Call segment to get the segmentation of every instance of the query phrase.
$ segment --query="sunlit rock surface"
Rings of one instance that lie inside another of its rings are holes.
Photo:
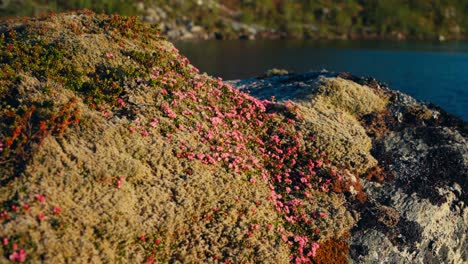
[[[448,114],[438,107],[419,102],[409,96],[393,90],[371,78],[359,78],[346,74],[322,73],[307,73],[274,76],[267,78],[255,78],[231,82],[238,88],[262,99],[274,96],[279,101],[291,100],[304,108],[304,118],[313,131],[317,131],[318,148],[331,153],[338,150],[342,155],[333,155],[333,162],[345,165],[361,177],[367,197],[366,202],[350,209],[359,215],[360,220],[351,231],[349,261],[357,263],[464,263],[468,261],[467,229],[468,225],[467,197],[468,185],[468,157],[467,124],[459,119]],[[377,165],[378,167],[363,173],[367,169]]]

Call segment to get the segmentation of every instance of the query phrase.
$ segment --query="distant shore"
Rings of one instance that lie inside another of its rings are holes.
[[[88,8],[98,13],[117,14],[129,16],[139,16],[143,21],[157,26],[169,40],[196,40],[217,39],[221,40],[242,39],[301,39],[324,40],[422,40],[435,41],[468,40],[468,25],[464,16],[466,9],[455,0],[433,5],[431,13],[427,12],[427,6],[422,3],[416,3],[409,7],[395,1],[390,5],[380,2],[374,4],[351,1],[344,3],[309,3],[298,1],[215,1],[211,0],[185,1],[164,1],[160,0],[144,1],[99,1],[95,2],[81,1],[70,1],[58,4],[53,2],[10,0],[0,4],[0,20],[16,17],[29,16],[38,16],[49,13]]]
[[[413,33],[397,27],[385,33],[375,29],[378,25],[367,25],[355,26],[333,25],[329,23],[299,23],[290,21],[283,25],[276,21],[268,21],[269,27],[260,22],[261,18],[257,17],[250,22],[245,22],[240,18],[245,11],[239,6],[231,8],[219,3],[213,4],[214,6],[208,7],[212,1],[207,1],[202,5],[189,12],[184,12],[176,7],[165,5],[145,5],[141,3],[136,5],[138,13],[143,21],[152,24],[157,24],[163,34],[170,40],[189,40],[198,39],[202,40],[213,39],[225,40],[240,39],[252,40],[259,39],[296,39],[331,40],[428,40],[432,41],[467,40],[468,36],[462,26],[457,25],[445,30],[425,32],[416,25],[415,29],[420,33]]]

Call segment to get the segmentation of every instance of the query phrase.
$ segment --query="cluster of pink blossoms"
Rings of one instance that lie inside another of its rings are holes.
[[[12,253],[9,257],[10,260],[14,262],[21,262],[19,263],[25,262],[26,258],[26,253],[24,249],[20,249],[19,251],[16,251]]]
[[[10,210],[5,210],[0,213],[0,221],[9,221],[15,218],[20,215],[29,214],[31,206],[27,203],[25,203],[21,205],[16,204],[10,206]],[[8,250],[12,250],[12,252],[9,256],[9,259],[14,262],[19,262],[21,263],[26,261],[26,253],[25,249],[20,249],[17,243],[10,244],[9,238],[5,237],[2,240],[2,245]],[[34,198],[38,204],[46,204],[46,198],[40,194],[35,194]],[[41,213],[36,216],[37,220],[42,221],[45,217],[45,215]],[[57,211],[59,207],[55,207],[53,212]]]
[[[164,87],[159,93],[160,108],[163,118],[153,118],[145,127],[137,118],[134,122],[136,126],[129,129],[133,131],[139,131],[142,136],[149,136],[148,128],[170,128],[165,135],[171,142],[173,133],[181,132],[194,134],[202,144],[192,145],[182,140],[174,143],[179,145],[178,157],[190,160],[198,160],[205,164],[218,164],[237,174],[249,175],[247,180],[252,184],[264,183],[270,187],[270,195],[266,198],[285,219],[285,226],[275,230],[294,252],[292,260],[297,263],[307,262],[316,255],[319,244],[315,242],[319,237],[320,231],[317,227],[322,218],[327,217],[327,213],[308,210],[306,205],[316,191],[328,192],[331,184],[331,178],[323,173],[325,155],[305,145],[306,138],[299,129],[300,118],[295,112],[295,106],[292,102],[285,103],[286,113],[278,114],[266,110],[276,104],[270,101],[257,99],[226,84],[220,79],[216,80],[197,74],[198,70],[190,65],[188,60],[178,54],[175,49],[177,62],[169,61],[166,66],[153,68],[149,75],[149,81],[160,87]],[[246,232],[247,236],[252,236],[259,227],[253,225]],[[185,75],[188,71],[180,70],[180,67],[188,69],[189,77]],[[191,80],[191,85],[183,85],[187,80]],[[270,223],[266,230],[274,230]],[[213,217],[209,214],[205,216],[211,221]],[[121,107],[125,106],[124,102],[118,101]]]
[[[23,249],[19,249],[18,251],[18,245],[17,243],[13,243],[12,245],[12,249],[13,251],[9,256],[10,261],[14,262],[18,262],[22,263],[26,261],[26,251]],[[5,237],[5,238],[2,239],[2,244],[4,247],[8,247],[9,245],[9,239]]]
[[[324,156],[314,152],[309,154],[302,144],[304,136],[295,128],[296,120],[287,118],[277,124],[273,120],[281,118],[275,114],[266,114],[266,108],[271,102],[258,100],[231,87],[218,80],[217,87],[211,87],[196,79],[194,89],[209,89],[204,91],[212,96],[198,103],[195,107],[196,111],[206,122],[198,122],[195,128],[188,130],[199,134],[202,143],[209,146],[209,151],[197,153],[194,147],[190,147],[181,140],[179,157],[184,157],[190,160],[197,159],[206,164],[211,164],[220,162],[236,173],[243,171],[259,171],[262,180],[270,186],[271,194],[267,199],[271,201],[278,212],[282,213],[287,223],[292,226],[291,230],[297,230],[297,226],[306,226],[301,234],[296,234],[292,231],[284,230],[279,230],[287,244],[296,249],[295,262],[300,263],[308,261],[315,255],[319,244],[310,240],[308,236],[303,234],[310,233],[312,238],[320,232],[315,226],[315,222],[327,215],[322,212],[307,212],[304,208],[305,199],[311,198],[310,191],[319,189],[326,192],[330,183],[330,179],[324,180],[317,176],[316,169],[320,169],[323,165]],[[179,99],[187,98],[186,93],[179,90],[175,93]],[[246,232],[248,237],[252,236],[256,228],[252,228]],[[252,176],[249,180],[254,185],[258,181]],[[219,104],[223,99],[234,104]],[[261,156],[264,160],[259,160],[257,156]],[[221,105],[225,109],[218,109]],[[184,110],[186,113],[191,110]]]
[[[26,261],[26,251],[23,249],[19,249],[18,251],[18,244],[14,243],[13,243],[12,247],[13,251],[13,253],[11,253],[9,259],[14,262],[18,262],[22,263]],[[4,237],[2,240],[2,245],[6,248],[9,244],[8,238]]]

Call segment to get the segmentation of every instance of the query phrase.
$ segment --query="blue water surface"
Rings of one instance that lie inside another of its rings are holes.
[[[281,68],[296,72],[328,70],[338,72],[346,71],[359,76],[371,76],[386,83],[391,87],[406,93],[420,100],[434,103],[442,107],[447,111],[468,121],[468,42],[396,42],[374,41],[303,41],[289,40],[243,41],[193,41],[175,42],[176,47],[196,66],[203,72],[226,79],[237,79],[257,76],[272,68]]]

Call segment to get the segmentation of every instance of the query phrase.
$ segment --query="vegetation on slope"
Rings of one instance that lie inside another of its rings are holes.
[[[169,261],[242,263],[247,262],[300,263],[310,261],[320,254],[326,256],[336,253],[320,251],[321,244],[345,236],[355,221],[344,206],[346,190],[333,191],[346,180],[313,143],[314,135],[307,127],[298,107],[291,103],[279,104],[265,100],[261,101],[237,90],[217,79],[199,74],[197,69],[170,44],[160,37],[156,29],[140,23],[137,19],[118,16],[96,15],[88,11],[32,19],[16,20],[3,23],[0,28],[0,196],[0,261],[27,262],[163,262]],[[342,245],[336,255],[346,254],[347,247]]]
[[[382,0],[378,1],[370,0],[342,0],[336,1],[310,0],[306,1],[300,0],[287,1],[283,0],[262,0],[258,1],[242,0],[169,1],[153,0],[145,0],[145,5],[161,8],[166,12],[170,21],[187,17],[212,32],[220,32],[227,36],[233,33],[233,29],[227,21],[234,21],[249,24],[255,24],[266,28],[285,33],[290,37],[335,38],[341,37],[363,38],[437,38],[442,35],[448,38],[457,38],[466,37],[468,26],[468,19],[465,15],[468,11],[468,3],[463,0],[450,0],[446,1],[434,0]],[[5,1],[0,13],[3,16],[39,14],[43,12],[88,8],[99,12],[102,10],[108,13],[137,14],[136,1],[120,0],[92,1],[77,0],[69,1],[41,1],[37,0],[21,1]]]

